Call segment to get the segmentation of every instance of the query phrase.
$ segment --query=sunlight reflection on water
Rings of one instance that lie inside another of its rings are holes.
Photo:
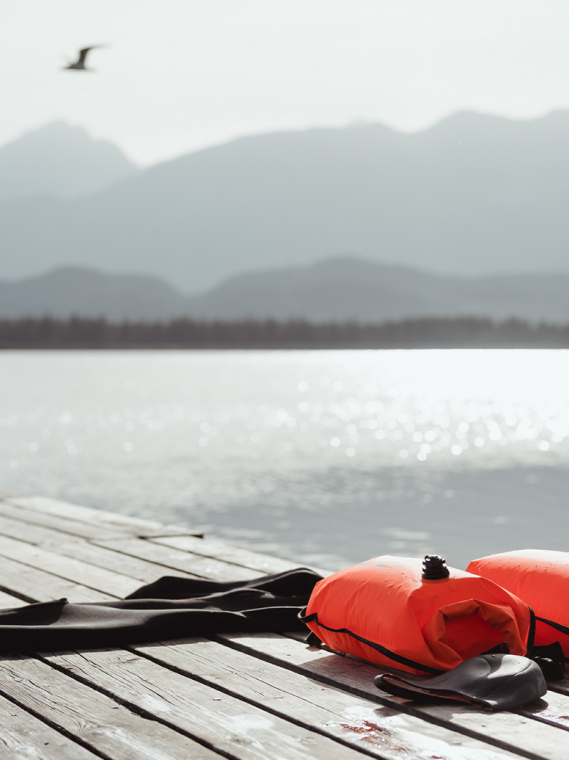
[[[541,493],[559,520],[569,442],[569,351],[484,350],[425,351],[199,352],[5,352],[0,355],[0,484],[4,493],[36,492],[107,509],[190,524],[243,543],[302,560],[337,565],[383,551],[417,554],[436,549],[463,564],[475,552],[500,540],[539,540],[539,513],[529,517],[527,499]]]

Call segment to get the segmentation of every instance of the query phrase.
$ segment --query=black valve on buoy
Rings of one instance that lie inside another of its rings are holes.
[[[422,564],[422,578],[429,580],[437,580],[449,577],[450,573],[444,558],[438,555],[430,554],[432,555],[426,555]]]

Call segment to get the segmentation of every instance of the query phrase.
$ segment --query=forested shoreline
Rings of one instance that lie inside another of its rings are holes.
[[[109,322],[104,319],[74,318],[60,320],[46,317],[11,320],[0,320],[0,349],[155,349],[178,348],[207,349],[242,349],[411,348],[569,348],[569,325],[540,324],[536,326],[516,318],[498,322],[482,318],[424,318],[368,324],[354,322],[336,323],[312,323],[301,320],[281,322],[273,320],[218,321],[199,321],[188,319],[178,319],[166,322]]]

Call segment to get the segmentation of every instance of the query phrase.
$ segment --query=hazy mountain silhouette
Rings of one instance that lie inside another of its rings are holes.
[[[120,150],[109,142],[92,140],[82,128],[69,126],[63,122],[54,122],[40,129],[26,134],[20,138],[0,148],[0,201],[45,196],[67,199],[72,199],[99,191],[137,172],[138,168],[128,160]],[[33,222],[33,211],[29,219]]]
[[[190,296],[182,293],[158,278],[132,275],[111,275],[87,269],[62,268],[45,275],[16,282],[0,282],[0,317],[45,316],[64,317],[78,315],[113,319],[161,320],[181,316],[211,319],[275,318],[284,320],[298,317],[318,322],[353,320],[375,322],[425,316],[481,316],[501,319],[516,316],[535,322],[541,320],[569,324],[569,274],[500,276],[477,278],[444,277],[404,267],[380,264],[351,257],[321,261],[314,265],[246,274],[231,278],[208,292],[198,296]]]
[[[211,318],[273,317],[279,319],[303,317],[313,321],[380,321],[420,316],[486,316],[499,319],[517,316],[532,321],[569,322],[569,274],[498,276],[475,278],[446,277],[407,267],[381,264],[352,257],[342,257],[320,262],[309,266],[245,274],[230,279],[201,296],[194,297],[191,302],[191,314]]]
[[[50,316],[64,318],[76,315],[94,317],[103,316],[111,320],[140,319],[168,319],[188,312],[188,297],[160,279],[146,276],[128,275],[109,275],[92,269],[64,267],[45,274],[13,282],[0,281],[0,318],[14,318],[30,316]]]
[[[565,209],[569,190],[569,112],[559,112],[531,121],[518,121],[472,113],[459,113],[422,132],[409,135],[378,125],[360,125],[342,129],[322,129],[248,137],[179,158],[143,171],[96,194],[70,202],[42,199],[12,202],[0,205],[0,277],[18,277],[63,264],[98,266],[114,271],[133,271],[160,276],[191,292],[207,288],[236,273],[308,263],[347,251],[370,258],[454,275],[569,270],[569,218]]]

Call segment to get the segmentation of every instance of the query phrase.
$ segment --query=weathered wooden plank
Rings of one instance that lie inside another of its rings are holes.
[[[270,662],[289,668],[333,686],[346,689],[352,693],[420,718],[425,719],[493,745],[527,757],[551,760],[565,760],[569,755],[569,733],[533,719],[513,713],[483,713],[466,706],[440,704],[430,705],[398,698],[377,689],[372,682],[379,670],[358,660],[333,654],[310,647],[293,639],[272,634],[225,634],[217,638],[243,651],[267,658]],[[543,702],[536,706],[536,712],[543,706]]]
[[[19,705],[80,740],[83,744],[106,757],[118,760],[189,760],[219,760],[219,755],[178,732],[135,713],[103,694],[58,671],[45,662],[32,658],[0,658],[0,692],[12,699]],[[78,746],[76,758],[82,757]]]
[[[317,682],[286,669],[203,638],[132,647],[133,650],[235,696],[298,724],[360,748],[363,744],[371,755],[392,760],[400,760],[403,753],[408,757],[437,757],[445,760],[457,757],[458,747],[469,748],[468,758],[514,757],[513,754],[492,748],[489,745],[411,716],[402,715],[398,712]]]
[[[94,590],[75,582],[64,579],[37,568],[29,566],[5,557],[0,557],[0,575],[1,585],[9,594],[10,590],[23,597],[29,602],[40,601],[47,601],[65,597],[71,602],[94,602],[110,600],[117,598],[103,592]],[[5,608],[14,605],[6,604]]]
[[[202,539],[191,536],[170,536],[150,539],[152,543],[157,543],[196,555],[218,559],[235,565],[252,569],[264,574],[269,574],[282,572],[299,567],[298,563],[283,559],[261,554],[242,548],[233,546],[220,540],[206,538]]]
[[[64,556],[75,558],[138,580],[140,584],[153,582],[165,575],[190,578],[203,577],[193,573],[189,573],[155,564],[155,563],[115,551],[113,549],[87,542],[69,541],[65,540],[57,546],[47,543],[42,544],[45,548],[49,548]]]
[[[54,551],[44,549],[40,547],[0,535],[0,556],[16,560],[26,565],[40,569],[49,568],[50,573],[66,580],[81,584],[95,590],[113,594],[118,597],[124,597],[131,593],[140,585],[137,580],[82,561],[62,556]]]
[[[97,756],[21,708],[4,698],[0,696],[0,757],[15,760],[96,760]]]
[[[164,574],[185,577],[206,577],[218,580],[233,580],[256,577],[262,573],[206,557],[192,555],[187,552],[151,544],[148,540],[132,538],[92,543],[72,536],[58,534],[56,530],[42,526],[29,525],[11,518],[0,516],[0,555],[21,557],[22,561],[37,567],[46,567],[63,577],[88,578],[92,588],[109,588],[108,581],[113,580],[113,594],[118,595],[117,589],[122,588],[125,596],[143,583],[153,582]],[[108,572],[117,573],[123,580],[117,587],[116,578],[109,578]],[[22,543],[38,548],[36,552],[22,549]],[[124,587],[124,577],[137,580]],[[90,596],[82,601],[98,601]],[[164,563],[175,564],[179,567],[172,567]],[[82,563],[79,567],[73,559]],[[67,556],[72,562],[65,562]]]
[[[74,543],[80,545],[84,545],[88,542],[83,538],[66,534],[50,527],[27,522],[1,514],[1,507],[2,503],[0,501],[0,535],[12,538],[45,548],[58,550],[63,542]]]
[[[297,566],[297,564],[228,546],[221,542],[199,539],[192,536],[177,537],[177,539],[188,539],[190,543],[182,544],[181,550],[171,546],[175,553],[162,549],[153,549],[150,541],[139,544],[139,539],[126,539],[138,554],[145,554],[143,562],[137,556],[131,555],[129,574],[145,582],[151,582],[165,573],[163,561],[170,562],[172,558],[183,561],[185,568],[193,568],[193,576],[218,570],[214,577],[219,578],[223,565],[217,564],[221,561],[231,566],[224,569],[228,579],[245,577],[239,569],[254,570],[260,575],[287,570]],[[76,536],[62,533],[55,527],[23,521],[22,517],[29,513],[25,510],[0,502],[0,534],[55,551],[60,554],[77,558],[123,573],[119,567],[121,554],[115,551],[114,557],[109,551],[124,548],[124,538],[93,537],[89,543]],[[179,575],[190,575],[188,569],[184,570],[168,565],[168,572]],[[127,555],[122,552],[122,565],[127,567]],[[160,560],[160,571],[156,566],[156,559]],[[153,571],[150,562],[155,564]],[[161,544],[162,539],[156,541]],[[150,547],[143,545],[149,543]]]
[[[147,540],[135,538],[126,538],[117,540],[103,541],[95,540],[94,544],[108,548],[121,553],[160,565],[165,569],[163,574],[167,574],[172,569],[220,581],[247,580],[259,577],[262,573],[248,568],[240,567],[212,558],[193,555],[183,551],[158,544]]]
[[[124,537],[124,530],[106,527],[100,524],[83,522],[44,512],[31,510],[23,507],[17,506],[10,502],[0,500],[0,515],[17,520],[28,525],[41,526],[57,531],[62,539],[66,534],[80,538],[88,539],[95,538],[117,538]]]
[[[149,540],[134,538],[106,541],[88,541],[66,536],[60,538],[55,531],[37,526],[27,536],[23,524],[13,520],[8,526],[5,518],[0,517],[0,533],[47,548],[61,555],[71,557],[137,579],[142,583],[150,583],[165,575],[184,577],[202,577],[225,581],[256,577],[262,573],[214,559],[157,546],[153,548]],[[174,550],[180,569],[163,563],[171,561],[170,556]]]
[[[85,507],[41,496],[14,497],[10,496],[3,499],[13,505],[36,512],[41,512],[78,521],[120,530],[127,534],[139,536],[155,536],[192,534],[191,529],[170,525],[164,525],[158,522],[127,516],[112,512]]]
[[[111,650],[107,649],[77,653],[45,654],[46,660],[72,672],[84,682],[115,695],[134,709],[148,713],[167,725],[181,729],[221,752],[243,760],[311,760],[316,757],[331,760],[354,760],[353,750],[316,732],[307,730],[209,686],[166,669],[157,664],[126,650]]]
[[[98,546],[78,537],[60,533],[56,530],[39,525],[33,525],[0,515],[0,535],[22,541],[54,552],[59,555],[79,560],[133,578],[145,583],[153,582],[166,573],[165,567],[159,565],[122,554],[107,548]],[[185,577],[197,577],[177,570],[170,570],[168,574]]]

